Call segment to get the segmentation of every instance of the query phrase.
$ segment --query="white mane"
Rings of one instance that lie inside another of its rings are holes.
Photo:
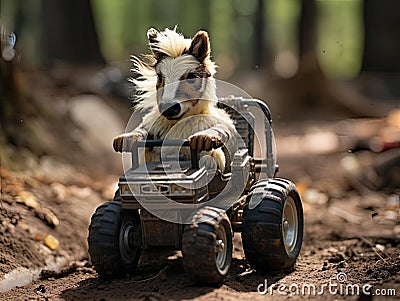
[[[129,81],[133,83],[135,87],[135,91],[132,99],[136,109],[146,111],[156,106],[157,105],[156,92],[157,75],[156,74],[155,69],[144,63],[141,59],[135,56],[131,56],[131,60],[133,64],[131,71],[139,75],[137,78],[130,78]]]
[[[186,39],[183,35],[176,32],[176,27],[172,30],[167,28],[162,32],[158,34],[155,41],[149,44],[149,46],[158,51],[165,54],[171,58],[175,58],[181,55],[190,47],[191,43],[191,39]]]

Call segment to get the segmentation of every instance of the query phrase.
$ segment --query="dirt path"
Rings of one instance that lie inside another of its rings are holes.
[[[4,300],[59,300],[184,300],[192,299],[199,300],[264,300],[272,296],[277,298],[286,294],[294,293],[293,299],[299,299],[302,293],[320,295],[320,299],[333,300],[341,298],[340,293],[347,299],[359,300],[357,294],[361,294],[363,289],[368,293],[375,294],[385,288],[387,294],[393,294],[387,289],[395,289],[397,294],[400,290],[399,275],[400,262],[398,252],[398,242],[388,238],[349,238],[345,239],[337,236],[330,239],[317,238],[313,240],[309,232],[303,250],[294,270],[282,273],[261,275],[252,270],[243,257],[240,246],[240,238],[236,236],[234,261],[230,273],[223,285],[216,287],[196,287],[185,276],[181,258],[173,255],[167,260],[149,260],[141,263],[136,275],[124,279],[105,282],[100,280],[94,270],[84,262],[79,262],[58,274],[45,275],[45,279],[21,288],[12,289],[3,296]],[[373,246],[377,243],[386,247],[384,251],[375,250]],[[322,285],[332,283],[331,294],[328,287]],[[351,290],[344,285],[348,284],[355,285]],[[275,285],[276,289],[270,289],[271,285]],[[269,288],[265,291],[265,282]]]
[[[196,287],[185,277],[180,254],[147,254],[140,263],[136,275],[112,281],[101,281],[87,260],[86,247],[87,224],[91,213],[105,195],[100,186],[91,187],[91,198],[84,197],[84,187],[72,188],[75,184],[64,185],[71,198],[56,202],[55,184],[41,182],[34,187],[26,184],[26,177],[22,187],[37,196],[43,206],[52,210],[60,218],[60,226],[52,228],[47,225],[40,225],[41,233],[52,233],[60,242],[60,248],[51,251],[48,246],[43,247],[44,241],[40,239],[35,240],[36,226],[30,232],[21,228],[22,220],[32,226],[40,220],[32,208],[14,201],[2,202],[2,251],[11,244],[26,241],[41,248],[47,255],[56,256],[68,253],[72,262],[60,273],[42,272],[42,278],[30,284],[0,293],[0,300],[234,300],[267,300],[281,299],[281,295],[294,294],[290,297],[295,300],[315,294],[318,299],[331,300],[343,299],[358,300],[381,300],[381,295],[386,294],[385,300],[395,299],[394,294],[400,297],[400,240],[398,191],[375,192],[355,189],[346,177],[340,162],[349,154],[339,151],[315,152],[308,150],[292,153],[285,146],[301,134],[296,126],[282,127],[277,133],[277,139],[280,169],[279,176],[290,178],[296,182],[302,194],[305,214],[305,234],[303,248],[294,269],[277,273],[260,274],[253,270],[245,260],[241,246],[240,234],[235,235],[234,260],[228,276],[222,285],[215,287]],[[0,264],[11,263],[17,266],[21,264],[3,256],[0,260]],[[12,268],[3,266],[3,275]],[[30,258],[36,258],[37,253],[33,252]],[[15,258],[19,256],[16,249]],[[35,265],[31,262],[25,266]]]

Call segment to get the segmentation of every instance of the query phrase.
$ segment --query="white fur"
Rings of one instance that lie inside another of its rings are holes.
[[[140,111],[145,111],[149,109],[153,108],[157,105],[156,92],[156,88],[157,76],[155,70],[145,65],[138,57],[132,56],[131,61],[132,59],[133,66],[130,70],[140,76],[136,78],[131,78],[130,81],[134,84],[136,92],[133,96],[134,102],[137,102],[136,109]]]
[[[149,44],[150,48],[168,56],[156,63],[155,57],[147,57],[148,63],[144,63],[137,57],[132,57],[133,66],[132,70],[141,75],[132,81],[140,93],[135,98],[139,103],[135,108],[148,112],[143,118],[143,122],[139,127],[144,129],[156,139],[185,139],[198,132],[209,129],[222,123],[229,129],[229,136],[234,137],[235,128],[228,114],[223,110],[216,107],[217,96],[215,80],[213,76],[216,72],[216,66],[207,55],[204,63],[211,76],[203,79],[201,88],[202,96],[195,106],[189,101],[181,103],[183,113],[179,120],[169,120],[159,113],[157,102],[157,93],[156,89],[157,73],[162,73],[165,81],[164,89],[161,101],[166,102],[173,100],[177,87],[176,83],[187,73],[192,71],[200,65],[199,61],[192,55],[183,53],[187,51],[191,44],[191,39],[185,39],[182,35],[177,33],[176,28],[173,30],[167,29],[157,34],[155,41]],[[224,170],[225,164],[225,157],[220,148],[209,152],[201,152],[214,158],[218,167]],[[155,149],[151,152],[146,152],[146,161],[159,160],[160,150]],[[184,151],[186,155],[188,155],[188,151]]]
[[[161,61],[156,67],[156,71],[162,73],[165,78],[167,84],[179,81],[182,76],[187,73],[195,70],[200,64],[192,55],[185,54],[176,58],[166,58]]]
[[[171,74],[171,80],[176,77],[179,72],[182,76],[183,67],[189,65],[193,67],[196,63],[198,63],[194,57],[190,55],[182,55],[182,53],[189,49],[191,43],[191,39],[186,39],[180,34],[176,32],[176,27],[172,30],[166,29],[158,34],[156,42],[148,44],[149,46],[165,54],[169,57],[162,60],[161,63],[165,61],[164,66],[169,65]],[[136,92],[141,92],[134,95],[134,101],[137,102],[136,109],[141,110],[146,110],[153,108],[157,105],[156,90],[157,75],[155,70],[144,63],[143,63],[141,59],[133,55],[131,59],[133,64],[131,71],[140,75],[138,78],[129,80],[135,85]],[[216,100],[215,83],[214,79],[212,77],[207,79],[206,91],[202,98]],[[216,72],[216,65],[208,57],[205,62],[211,75],[214,76]],[[144,56],[144,59],[148,61],[149,65],[153,65],[156,63],[154,58],[150,56]],[[178,71],[173,73],[173,71],[176,66]]]
[[[169,57],[176,58],[180,56],[185,50],[189,48],[191,43],[191,39],[187,39],[183,37],[183,35],[176,32],[176,27],[172,30],[168,29],[168,28],[158,34],[156,42],[148,44],[149,46],[158,51],[165,54]]]

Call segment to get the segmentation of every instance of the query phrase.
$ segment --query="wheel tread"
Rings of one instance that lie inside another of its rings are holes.
[[[215,257],[216,251],[215,241],[217,236],[216,231],[221,226],[229,228],[227,235],[228,242],[228,254],[226,272],[229,268],[231,262],[232,250],[232,232],[229,220],[224,210],[212,207],[203,207],[198,213],[193,216],[191,224],[184,230],[182,241],[182,248],[185,271],[194,282],[204,284],[214,284],[222,281],[226,275],[221,275],[221,274],[216,267]],[[207,217],[205,221],[203,215]]]
[[[276,178],[259,181],[256,188],[251,190],[248,199],[258,205],[254,208],[245,205],[244,211],[242,235],[243,245],[246,257],[255,268],[263,270],[278,270],[287,268],[294,264],[300,251],[303,232],[303,216],[300,197],[295,186],[291,181],[285,179]],[[283,209],[286,199],[290,195],[295,200],[297,209],[299,214],[299,231],[298,242],[292,252],[288,254],[284,246],[282,235],[282,219]],[[264,190],[264,194],[259,192]]]
[[[122,211],[120,203],[116,201],[110,201],[99,206],[91,218],[91,222],[89,226],[88,245],[88,249],[92,263],[101,278],[110,278],[121,277],[128,273],[133,271],[137,264],[140,254],[140,250],[138,250],[137,257],[131,264],[124,264],[121,260],[119,252],[118,239],[119,229],[122,216]]]

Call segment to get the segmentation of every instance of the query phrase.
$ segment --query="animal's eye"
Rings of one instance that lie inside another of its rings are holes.
[[[189,72],[186,78],[189,84],[190,83],[194,83],[197,77],[197,75],[195,73],[191,72],[190,74]]]

